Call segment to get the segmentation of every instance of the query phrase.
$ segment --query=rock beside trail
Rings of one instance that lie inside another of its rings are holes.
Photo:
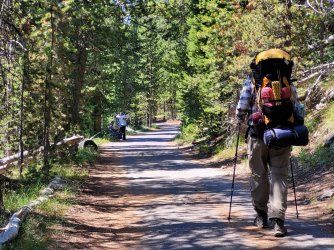
[[[320,201],[322,201],[328,198],[330,198],[334,196],[334,187],[333,189],[327,190],[324,191],[322,195],[321,195],[316,198]]]
[[[316,110],[321,110],[327,107],[327,104],[334,99],[334,89],[330,89],[332,90],[329,90],[316,106],[315,105]]]
[[[311,201],[308,199],[304,199],[302,203],[303,205],[307,205],[311,204]]]
[[[334,134],[330,135],[330,136],[326,138],[324,145],[326,147],[330,147],[330,145],[334,143]]]

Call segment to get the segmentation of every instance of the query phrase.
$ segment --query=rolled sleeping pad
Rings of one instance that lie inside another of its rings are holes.
[[[292,146],[305,146],[307,145],[309,141],[308,136],[308,130],[306,126],[302,125],[298,125],[291,128],[288,127],[284,128],[275,128],[269,129],[264,132],[263,140],[266,145],[271,146],[283,147]]]

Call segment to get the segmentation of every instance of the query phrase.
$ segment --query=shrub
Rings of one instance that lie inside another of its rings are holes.
[[[79,149],[77,153],[74,158],[75,163],[79,164],[77,165],[82,165],[86,163],[93,164],[95,163],[98,156],[99,155],[97,151],[87,148],[82,148],[84,149]]]
[[[181,128],[181,133],[177,138],[177,142],[180,144],[190,143],[194,141],[198,136],[200,134],[200,130],[197,125],[193,124],[190,124]]]
[[[329,148],[325,148],[321,146],[317,148],[312,152],[310,152],[304,149],[302,149],[298,157],[298,160],[304,168],[309,169],[316,169],[319,167],[329,165],[334,161],[334,145],[331,145]]]

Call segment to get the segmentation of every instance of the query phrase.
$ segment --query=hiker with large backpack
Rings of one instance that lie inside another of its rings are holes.
[[[284,224],[287,205],[287,181],[292,145],[298,145],[300,146],[308,144],[308,133],[307,129],[303,124],[304,120],[303,107],[299,102],[296,89],[291,80],[291,75],[293,64],[288,53],[282,50],[276,49],[269,49],[258,54],[250,65],[252,72],[244,83],[236,111],[238,122],[238,126],[248,117],[248,128],[246,133],[247,143],[247,150],[249,165],[251,172],[250,184],[252,200],[253,205],[256,212],[256,216],[254,221],[255,225],[261,228],[269,228],[268,219],[270,220],[273,226],[273,234],[277,237],[283,237],[287,234],[287,230]]]

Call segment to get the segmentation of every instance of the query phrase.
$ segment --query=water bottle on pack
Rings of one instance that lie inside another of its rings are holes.
[[[300,123],[303,124],[304,122],[305,112],[305,108],[303,104],[299,103],[300,104],[296,105],[295,110],[295,117],[296,123]]]

